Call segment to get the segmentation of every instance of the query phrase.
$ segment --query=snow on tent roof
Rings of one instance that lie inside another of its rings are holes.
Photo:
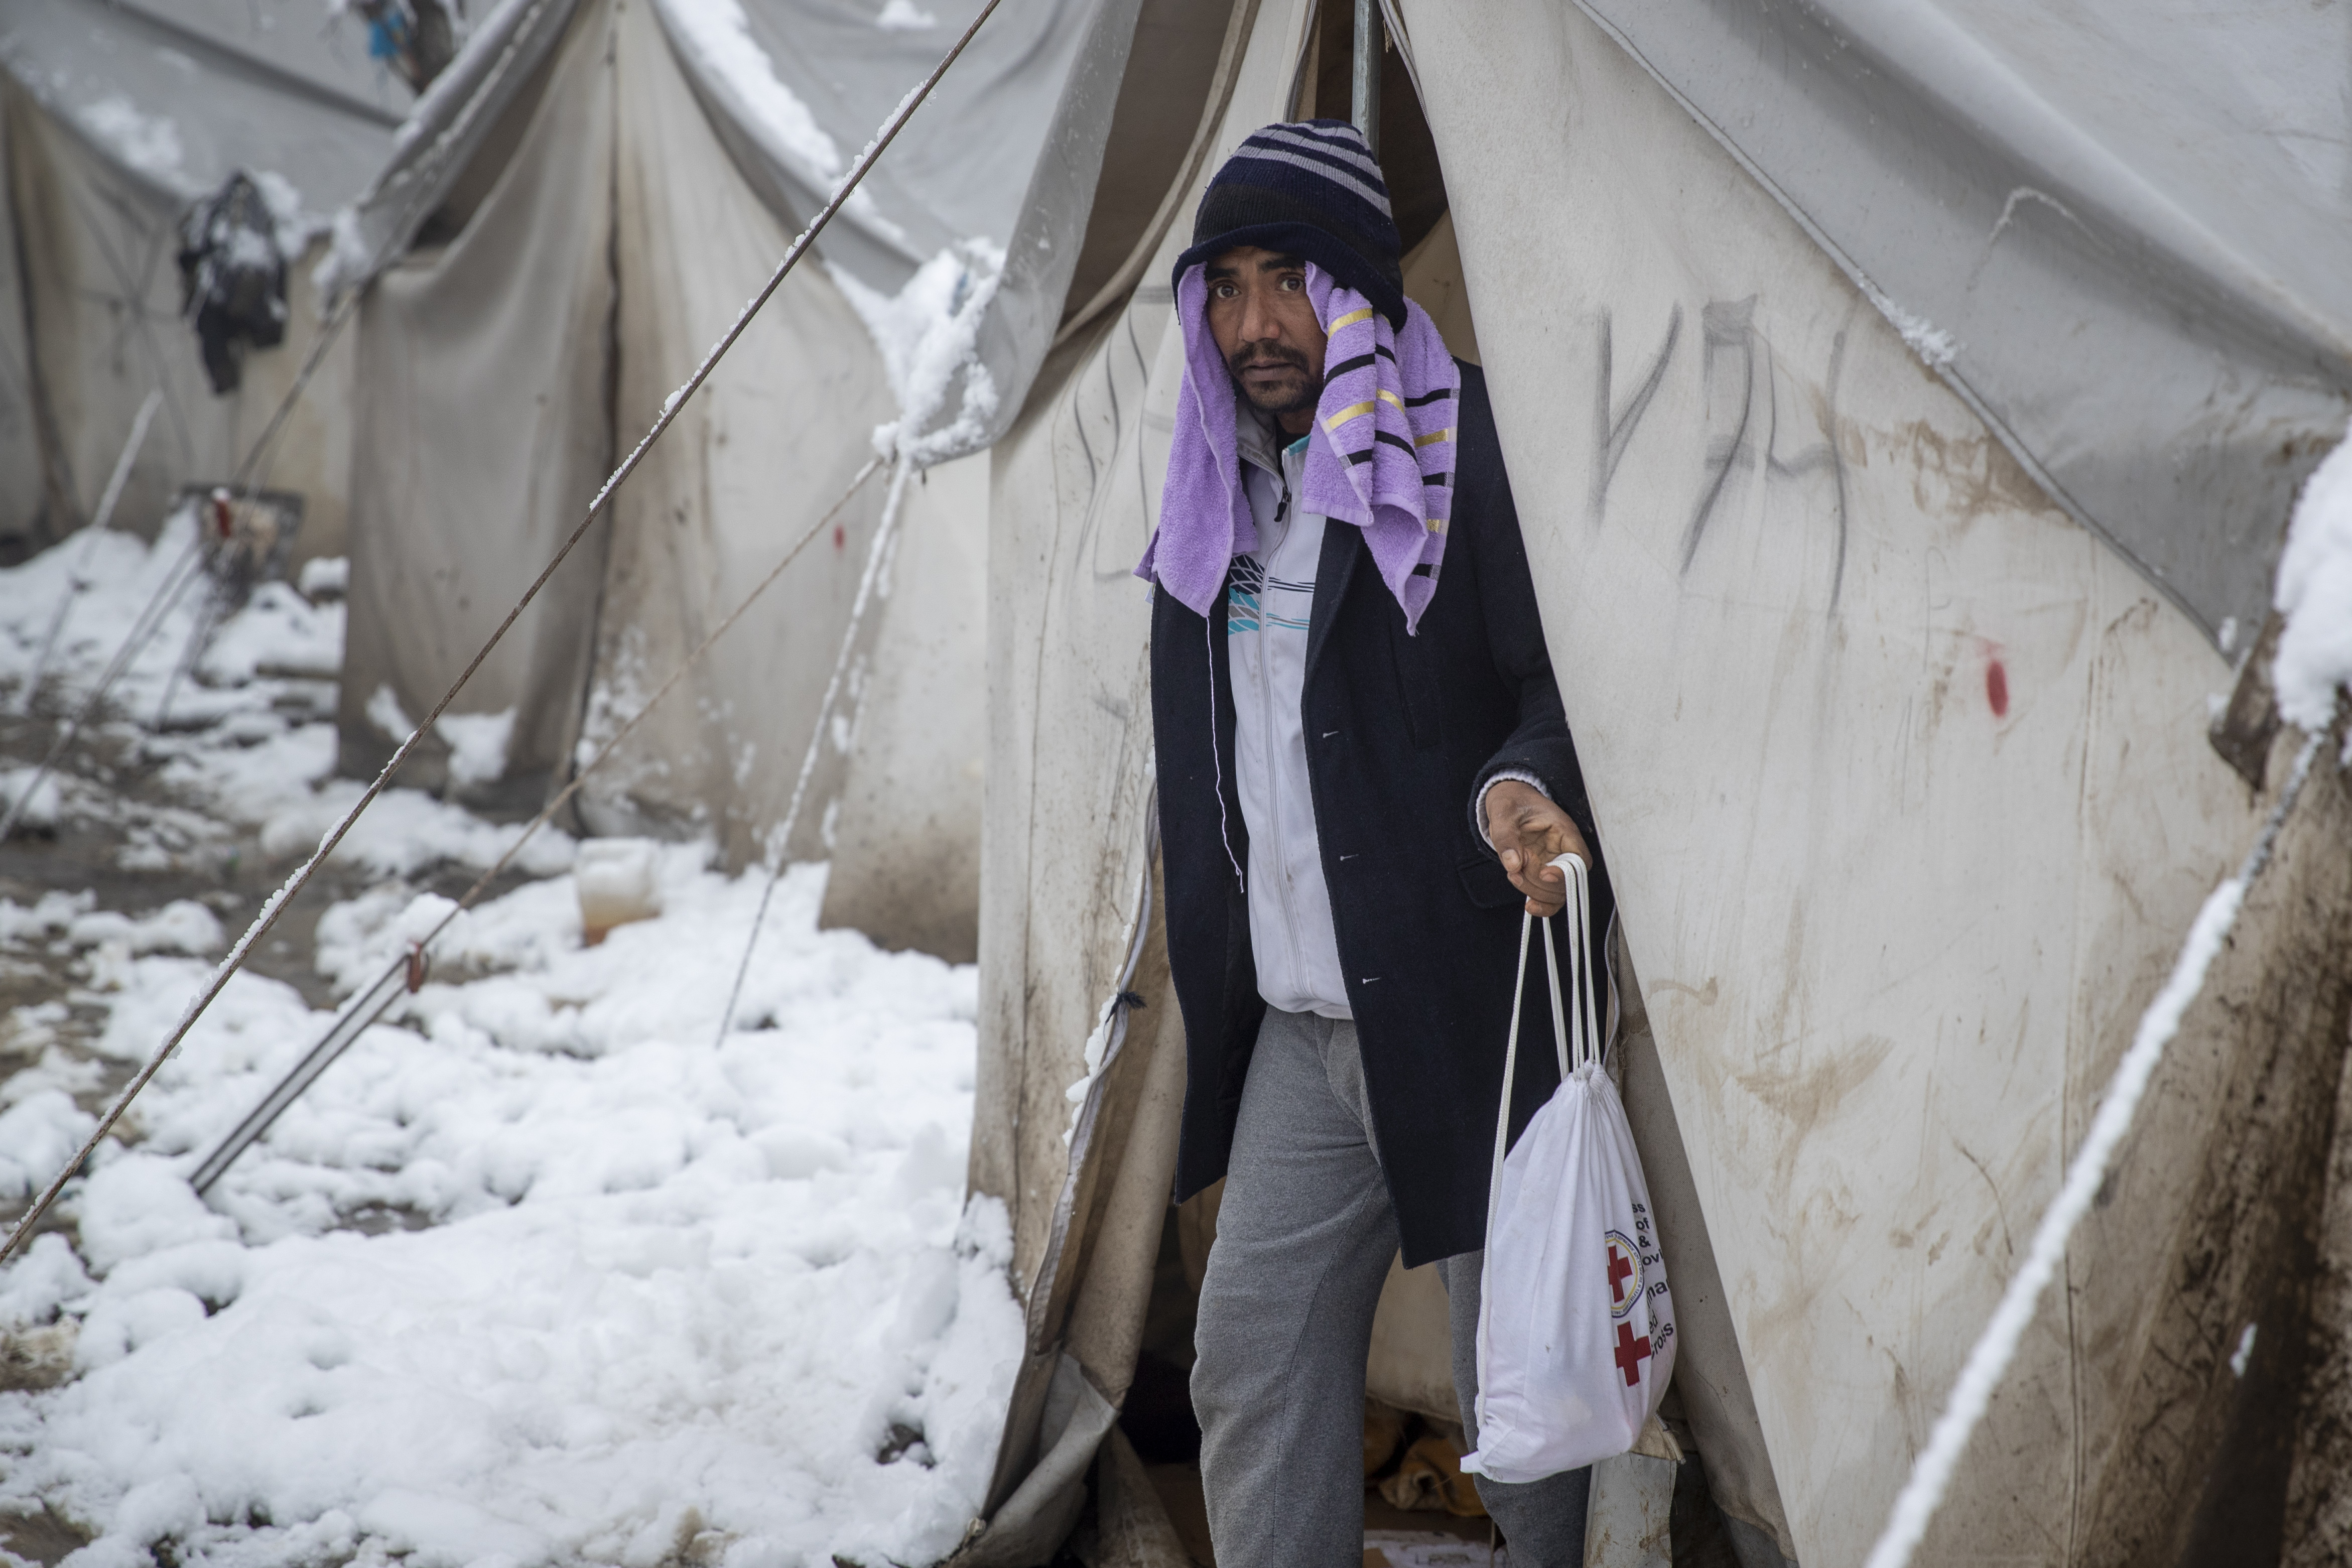
[[[2352,50],[2352,11],[2295,0],[2186,1],[2158,9],[2108,0],[2051,8],[2024,0],[1978,0],[1969,5],[1833,0],[1766,9],[1710,0],[1582,0],[1579,3],[1777,195],[2069,510],[2111,540],[2210,632],[2226,618],[2260,619],[2293,490],[2341,432],[2352,396],[2352,107],[2343,79]]]
[[[745,178],[788,228],[798,229],[822,206],[871,135],[978,13],[981,0],[937,0],[919,7],[900,0],[873,8],[857,0],[655,0],[665,35],[719,138]],[[961,238],[1009,239],[1073,58],[1087,36],[1097,0],[1049,0],[1003,7],[980,33],[818,243],[821,254],[870,287],[894,294],[922,263]],[[354,211],[357,251],[339,258],[336,285],[359,281],[395,256],[458,174],[572,12],[573,0],[509,0],[484,22],[401,132],[398,153]],[[499,61],[511,44],[525,69]]]
[[[0,15],[0,65],[46,110],[142,182],[172,198],[190,199],[215,189],[236,169],[281,177],[299,194],[304,212],[324,216],[353,198],[388,155],[409,95],[368,57],[359,30],[337,22],[317,0],[13,0]]]
[[[824,259],[882,296],[897,295],[921,266],[964,239],[1005,246],[1032,214],[1041,163],[1084,165],[1087,190],[1101,148],[1073,147],[1066,87],[1080,54],[1108,50],[1122,60],[1137,0],[1025,0],[992,16],[817,243]],[[980,11],[981,0],[890,0],[871,8],[862,0],[654,0],[665,38],[718,138],[743,178],[788,231],[800,229],[821,207],[872,135]],[[488,142],[506,105],[529,88],[537,66],[568,22],[577,0],[506,0],[475,32],[400,132],[392,159],[340,224],[337,248],[320,284],[329,292],[360,283],[398,257]],[[1024,388],[1049,334],[984,331],[979,354],[996,390]],[[1034,258],[1013,266],[991,318],[1012,307],[1024,319],[1058,307],[1065,277],[1037,281]],[[987,445],[1019,407],[1017,395],[995,400],[992,427],[957,436],[959,450]],[[1057,214],[1040,247],[1083,229],[1084,205]]]
[[[724,142],[753,185],[793,228],[814,214],[870,136],[982,9],[975,0],[655,0],[664,30]],[[999,7],[820,243],[826,257],[870,286],[895,293],[918,266],[960,238],[1007,241],[1070,67],[1095,9],[1095,0],[1027,0]]]

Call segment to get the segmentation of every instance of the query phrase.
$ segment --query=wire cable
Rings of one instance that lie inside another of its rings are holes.
[[[201,569],[201,536],[172,563],[92,689],[85,697],[66,725],[58,731],[29,782],[0,816],[0,844],[5,844],[43,783],[99,709],[107,693],[163,623]]]
[[[837,515],[882,464],[877,457],[860,468],[838,500],[791,546],[778,563],[682,661],[629,720],[613,733],[496,860],[415,946],[415,952],[424,955],[460,913],[472,907],[516,858],[525,843],[568,804],[595,769],[613,755],[636,727]],[[411,954],[404,953],[350,1001],[323,1037],[215,1148],[190,1179],[198,1194],[205,1194],[248,1145],[259,1138],[315,1079],[412,986]]]
[[[826,734],[826,728],[855,647],[861,625],[895,530],[909,468],[902,462],[895,474],[882,518],[877,529],[855,601],[799,771],[784,820],[772,838],[767,879],[713,1043],[723,1044],[734,1018],[756,945]]]
[[[40,682],[71,607],[90,584],[88,573],[99,539],[107,531],[134,462],[163,399],[163,390],[157,386],[142,403],[96,511],[84,532],[82,547],[68,577],[68,591],[58,602],[19,695],[17,708],[20,714],[31,713]]]

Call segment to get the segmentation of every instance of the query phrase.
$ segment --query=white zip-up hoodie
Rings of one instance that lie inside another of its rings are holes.
[[[1270,1005],[1285,1011],[1352,1021],[1320,854],[1304,742],[1303,691],[1312,602],[1327,518],[1297,508],[1307,446],[1304,437],[1277,450],[1275,437],[1248,411],[1237,408],[1237,448],[1259,541],[1258,550],[1235,558],[1227,621],[1231,692],[1236,714],[1236,784],[1250,846],[1245,889],[1259,993]],[[1488,779],[1470,804],[1473,829],[1485,837],[1484,792],[1507,780],[1521,781],[1549,797],[1541,781],[1518,770],[1503,770]]]
[[[1227,614],[1230,682],[1236,718],[1234,778],[1249,839],[1247,904],[1259,992],[1269,1005],[1285,1011],[1351,1020],[1319,849],[1304,742],[1302,705],[1311,606],[1327,519],[1296,508],[1306,449],[1304,437],[1277,452],[1274,436],[1247,410],[1237,410],[1238,446],[1259,549],[1235,559]]]

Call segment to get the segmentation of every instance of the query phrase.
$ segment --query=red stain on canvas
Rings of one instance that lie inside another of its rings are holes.
[[[845,542],[845,531],[844,526],[836,524],[833,531],[833,542],[836,550],[842,549]]]
[[[2009,705],[2009,689],[2004,665],[1997,657],[1988,661],[1986,675],[1986,692],[1991,710],[1997,719],[2005,717]]]

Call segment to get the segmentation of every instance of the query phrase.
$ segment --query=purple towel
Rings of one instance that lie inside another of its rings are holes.
[[[1327,333],[1326,380],[1310,435],[1300,498],[1302,508],[1364,529],[1376,566],[1413,630],[1434,592],[1451,510],[1458,370],[1427,312],[1408,300],[1402,334],[1358,292],[1339,284],[1311,261],[1307,265],[1307,294]],[[1235,428],[1235,389],[1206,322],[1204,270],[1196,265],[1179,282],[1176,305],[1185,336],[1185,367],[1159,527],[1137,571],[1205,617],[1223,587],[1232,559],[1258,544],[1242,481]]]

